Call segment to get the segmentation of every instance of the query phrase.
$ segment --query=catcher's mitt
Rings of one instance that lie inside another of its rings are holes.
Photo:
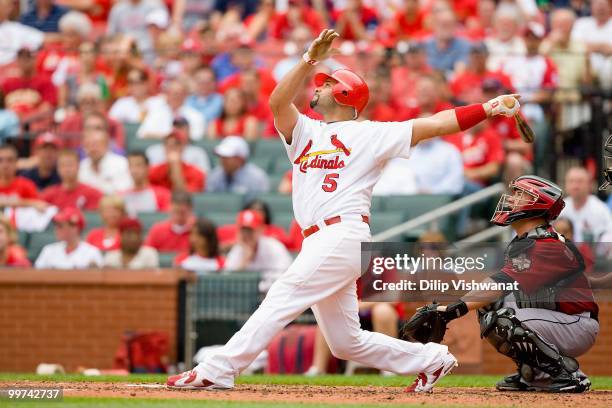
[[[404,324],[400,331],[400,338],[407,341],[424,343],[433,342],[438,343],[442,341],[447,327],[447,319],[444,311],[438,310],[439,304],[435,302],[417,309],[416,313],[411,317],[409,321]]]

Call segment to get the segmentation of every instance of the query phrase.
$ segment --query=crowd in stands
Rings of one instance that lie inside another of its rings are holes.
[[[587,91],[607,92],[612,88],[612,2],[606,0],[179,0],[0,0],[0,204],[6,218],[0,218],[0,265],[34,265],[41,268],[80,268],[98,266],[138,268],[158,266],[162,253],[173,253],[175,265],[198,271],[257,269],[267,271],[261,291],[291,262],[291,252],[301,247],[300,226],[293,222],[288,230],[273,223],[269,207],[256,198],[263,193],[291,194],[289,163],[278,178],[252,160],[253,145],[277,137],[267,100],[275,85],[299,60],[310,42],[327,26],[339,32],[339,55],[319,65],[325,71],[347,66],[365,77],[370,87],[370,101],[360,120],[402,121],[431,115],[454,106],[484,101],[503,93],[521,93],[522,113],[537,133],[536,145],[523,143],[512,118],[496,117],[464,132],[423,143],[413,149],[411,159],[391,159],[373,193],[381,196],[411,194],[469,194],[495,182],[535,171],[545,176],[552,148],[562,136],[564,152],[581,160],[586,167],[569,169],[564,181],[568,196],[565,217],[572,222],[576,240],[600,241],[610,236],[610,207],[592,194],[596,157],[587,156],[579,134],[593,117]],[[240,193],[248,202],[240,212],[234,212],[235,224],[221,225],[216,220],[195,216],[193,197],[210,193]],[[58,242],[45,246],[36,259],[29,259],[16,233],[34,233],[55,227]],[[313,84],[302,89],[294,104],[305,114],[320,119],[309,105]],[[167,219],[147,228],[140,218],[143,213],[167,213]],[[84,213],[97,211],[102,225],[89,230]],[[148,142],[143,150],[133,148],[135,142]],[[208,151],[203,143],[215,143]]]

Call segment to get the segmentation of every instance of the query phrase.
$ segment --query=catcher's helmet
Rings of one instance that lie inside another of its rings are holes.
[[[604,190],[608,188],[612,183],[612,133],[606,141],[604,148],[603,159],[604,157],[604,167],[603,174],[604,182],[599,188],[599,190]]]
[[[356,111],[355,119],[361,113],[367,104],[369,99],[369,89],[365,81],[358,74],[346,69],[340,69],[335,71],[330,75],[323,73],[316,74],[314,78],[315,86],[320,87],[327,79],[333,79],[338,82],[333,85],[332,94],[336,102],[339,104],[353,107]]]
[[[509,185],[509,189],[510,193],[503,194],[498,203],[494,214],[490,221],[496,224],[502,226],[510,225],[514,221],[539,217],[543,217],[547,222],[556,219],[565,205],[561,188],[554,183],[545,179],[531,175],[526,175],[514,179]]]

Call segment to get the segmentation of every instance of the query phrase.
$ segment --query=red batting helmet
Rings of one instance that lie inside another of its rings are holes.
[[[563,193],[560,187],[548,180],[532,175],[527,175],[516,178],[509,185],[510,194],[505,194],[501,197],[491,221],[495,224],[502,226],[509,225],[515,221],[522,219],[527,219],[539,217],[543,217],[547,222],[556,219],[565,205],[563,198]]]
[[[332,79],[338,82],[332,87],[332,94],[336,102],[339,104],[353,107],[356,111],[356,118],[361,113],[367,104],[369,99],[369,89],[365,81],[358,74],[346,69],[340,69],[335,71],[330,75],[323,73],[316,74],[314,78],[315,85],[319,88],[327,79]]]

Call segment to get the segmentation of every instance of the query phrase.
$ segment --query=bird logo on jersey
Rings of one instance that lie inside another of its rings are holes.
[[[307,144],[299,156],[294,160],[294,164],[299,165],[299,168],[302,173],[306,173],[309,168],[317,169],[337,169],[345,167],[345,162],[338,154],[333,158],[325,158],[321,157],[339,153],[342,153],[347,156],[350,156],[351,151],[335,134],[330,137],[331,144],[336,148],[333,149],[310,152],[312,145],[312,140],[309,140]]]

